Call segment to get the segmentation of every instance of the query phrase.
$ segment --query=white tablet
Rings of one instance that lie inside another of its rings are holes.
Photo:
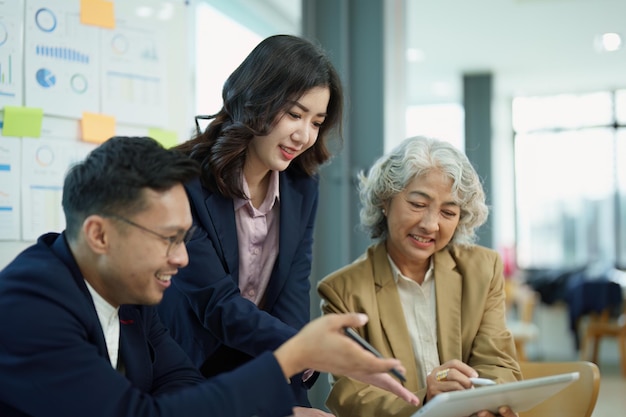
[[[414,413],[411,417],[456,417],[469,416],[476,412],[487,409],[497,415],[497,411],[500,406],[509,405],[514,412],[527,411],[563,389],[568,385],[579,378],[579,372],[573,372],[501,384],[439,394]]]

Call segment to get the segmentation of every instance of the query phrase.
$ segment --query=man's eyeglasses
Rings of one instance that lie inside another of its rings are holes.
[[[110,214],[105,217],[110,217],[123,222],[129,225],[133,226],[153,235],[165,241],[168,245],[166,253],[166,256],[169,256],[172,250],[176,248],[183,243],[186,244],[190,241],[197,229],[196,225],[192,225],[189,229],[185,231],[181,231],[173,236],[166,236],[152,230],[134,222],[124,217],[118,215]]]

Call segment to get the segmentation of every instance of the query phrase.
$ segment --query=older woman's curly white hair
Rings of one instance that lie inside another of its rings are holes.
[[[485,196],[480,179],[465,154],[447,142],[427,137],[418,136],[406,139],[389,153],[378,159],[371,168],[366,177],[362,171],[359,175],[360,184],[359,190],[362,207],[360,212],[361,226],[374,241],[384,241],[388,236],[387,221],[382,212],[385,203],[405,189],[412,180],[434,169],[440,170],[452,180],[452,194],[461,209],[460,221],[449,245],[473,245],[476,240],[476,229],[486,221],[488,214],[488,208],[485,203]]]

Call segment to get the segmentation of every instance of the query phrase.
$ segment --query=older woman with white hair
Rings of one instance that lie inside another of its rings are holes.
[[[383,355],[400,359],[407,369],[405,386],[426,403],[439,393],[473,388],[470,378],[481,377],[500,383],[522,379],[512,337],[506,327],[504,283],[502,261],[495,251],[476,245],[476,229],[485,222],[488,213],[481,181],[465,154],[447,142],[425,137],[414,137],[405,140],[396,148],[376,161],[367,175],[360,173],[361,225],[373,241],[365,253],[352,263],[324,278],[318,285],[324,313],[359,312],[369,315],[369,322],[357,331]],[[415,407],[382,390],[347,377],[331,376],[332,387],[326,404],[337,417],[359,416],[364,417],[409,416],[416,411]],[[481,417],[494,416],[486,410],[467,410],[467,416],[476,413]],[[509,407],[502,407],[499,414],[506,417],[517,416]]]

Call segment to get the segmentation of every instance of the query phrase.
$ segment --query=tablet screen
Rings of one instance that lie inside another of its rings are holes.
[[[468,416],[485,409],[497,414],[499,406],[509,405],[515,412],[525,411],[532,408],[563,389],[568,385],[579,378],[579,372],[567,373],[500,384],[493,386],[488,386],[471,389],[443,393],[439,394],[414,413],[411,417],[455,417]]]

